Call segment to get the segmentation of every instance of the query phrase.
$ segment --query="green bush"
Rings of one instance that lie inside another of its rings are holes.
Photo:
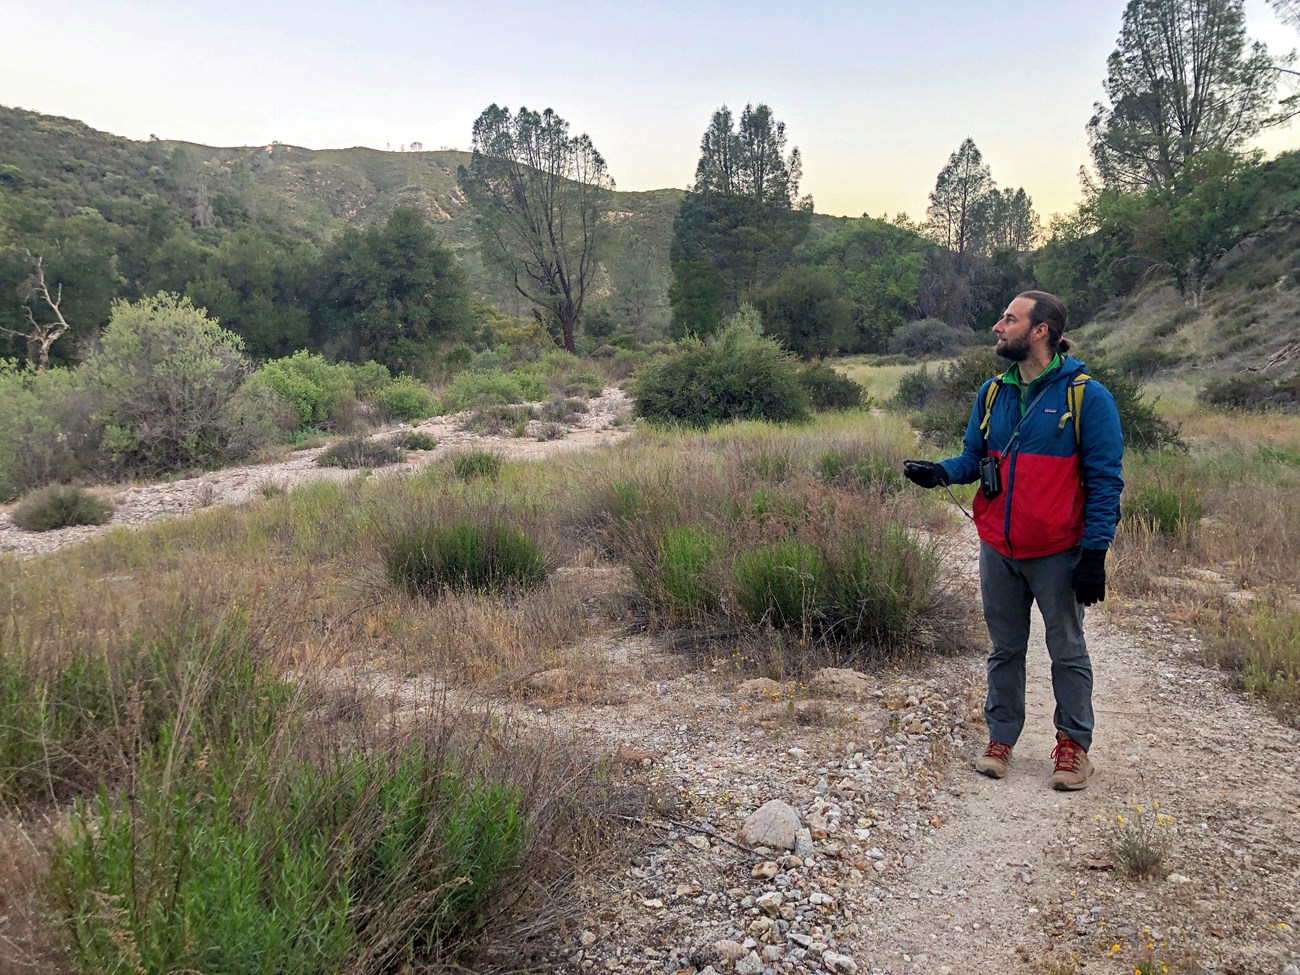
[[[813,409],[819,412],[862,408],[864,404],[864,390],[861,385],[823,361],[803,365],[798,370],[798,382],[807,391]]]
[[[494,480],[499,476],[502,462],[501,457],[494,453],[486,451],[469,451],[460,454],[452,459],[452,470],[454,475],[461,480],[471,480],[483,478]]]
[[[438,442],[434,437],[426,433],[412,430],[402,432],[392,438],[393,445],[399,449],[414,451],[431,451],[437,448]]]
[[[442,396],[445,408],[450,412],[499,404],[534,402],[545,398],[547,393],[545,384],[534,376],[502,372],[495,369],[482,370],[473,369],[457,374],[443,391]]]
[[[1148,531],[1169,537],[1182,537],[1195,531],[1204,513],[1204,507],[1193,485],[1186,484],[1170,488],[1140,485],[1131,488],[1125,493],[1121,508],[1121,520],[1138,523]]]
[[[710,571],[714,557],[721,547],[720,540],[705,529],[694,526],[682,526],[668,530],[664,537],[660,564],[659,583],[664,606],[671,612],[684,615],[716,609],[718,597],[717,588]]]
[[[635,375],[632,392],[637,415],[655,423],[678,424],[698,428],[741,419],[764,420],[775,422],[801,422],[809,419],[810,397],[799,382],[797,361],[772,340],[758,335],[742,324],[730,326],[716,338],[706,342],[693,337],[682,339],[664,357],[650,362]]]
[[[373,394],[370,401],[382,419],[389,421],[408,421],[423,420],[438,413],[438,404],[431,391],[420,381],[412,377],[403,375],[394,379],[384,387]]]
[[[350,469],[370,469],[403,462],[405,453],[396,445],[380,440],[372,440],[365,437],[351,437],[333,444],[316,458],[316,463],[320,466]]]
[[[1198,394],[1198,400],[1211,406],[1255,412],[1262,412],[1274,409],[1295,408],[1300,402],[1300,376],[1287,381],[1271,381],[1255,375],[1237,375],[1209,380]]]
[[[143,471],[151,474],[219,463],[226,458],[228,437],[221,421],[225,409],[250,372],[241,340],[184,298],[171,294],[161,294],[132,303],[116,302],[98,342],[77,371],[94,405],[93,418],[99,429],[99,449],[117,470]]]
[[[340,397],[353,392],[354,386],[347,367],[330,363],[317,354],[302,350],[290,356],[266,362],[255,372],[249,381],[270,389],[289,406],[301,427],[330,422]],[[381,365],[385,383],[388,377],[387,369]]]
[[[184,603],[179,611],[158,614],[132,634],[132,645],[120,649],[113,661],[102,653],[77,650],[64,659],[51,662],[44,653],[10,643],[0,647],[0,805],[42,799],[64,800],[114,782],[128,773],[137,750],[161,743],[184,701],[188,718],[208,741],[223,741],[232,736],[256,737],[293,694],[293,688],[256,660],[258,648],[250,637],[246,617],[237,611],[215,619]]]
[[[501,785],[468,781],[429,746],[411,745],[402,750],[342,751],[321,767],[303,762],[272,772],[259,760],[229,769],[215,756],[176,770],[160,755],[142,762],[136,788],[78,806],[67,838],[56,844],[51,871],[52,898],[71,937],[73,966],[78,971],[199,971],[216,974],[257,972],[331,975],[366,957],[375,970],[395,971],[453,948],[484,925],[490,903],[520,864],[527,836],[519,790]]]
[[[766,525],[770,523],[794,524],[804,512],[804,505],[800,498],[783,495],[760,487],[746,497],[738,498],[734,508],[734,513],[739,521],[752,521],[760,525]]]
[[[768,621],[772,626],[798,628],[815,624],[824,567],[822,559],[811,544],[796,540],[784,540],[741,551],[732,570],[738,604],[752,622]]]
[[[445,526],[417,526],[395,530],[383,546],[383,557],[388,581],[414,594],[435,598],[443,589],[470,590],[487,592],[530,588],[545,579],[546,569],[543,551],[524,531],[512,525],[495,523],[485,525],[466,522]]]
[[[92,412],[74,370],[51,368],[42,372],[0,358],[0,502],[53,481],[74,479],[85,474],[88,456],[96,445],[87,441],[86,422]]]
[[[924,363],[920,368],[903,374],[889,405],[892,409],[904,411],[918,411],[924,409],[936,389],[935,377],[930,374],[927,367]]]
[[[968,328],[951,326],[937,318],[905,323],[894,330],[888,341],[888,353],[896,355],[903,355],[913,358],[944,355],[969,346],[976,340],[975,334]]]
[[[906,646],[918,622],[932,603],[934,587],[938,577],[938,562],[933,552],[920,544],[902,526],[888,525],[844,540],[837,548],[834,562],[827,574],[825,619],[828,632],[835,637],[858,643],[868,643],[878,649],[896,650]]]
[[[42,532],[78,525],[101,525],[107,523],[112,515],[112,506],[81,488],[53,485],[27,496],[16,506],[11,515],[14,524],[25,531]]]
[[[536,411],[532,406],[524,404],[504,405],[498,404],[479,408],[470,413],[460,424],[461,429],[485,434],[498,435],[506,433],[518,437],[525,435],[530,421],[536,417]]]

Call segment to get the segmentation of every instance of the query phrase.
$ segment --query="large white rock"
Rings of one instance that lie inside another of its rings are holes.
[[[740,831],[740,839],[748,845],[766,847],[772,849],[793,850],[801,824],[797,811],[788,804],[780,800],[773,799],[766,803],[748,817]]]

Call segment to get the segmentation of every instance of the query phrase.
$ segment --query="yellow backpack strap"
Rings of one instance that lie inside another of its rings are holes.
[[[1000,376],[995,376],[989,384],[985,396],[984,411],[980,426],[980,430],[987,445],[989,427],[992,408],[1004,379]]]
[[[1081,436],[1081,414],[1083,398],[1086,386],[1091,377],[1083,372],[1072,379],[1067,388],[1067,411],[1062,417],[1058,425],[1058,432],[1063,429],[1066,422],[1073,420],[1074,432],[1077,446],[1080,442]]]

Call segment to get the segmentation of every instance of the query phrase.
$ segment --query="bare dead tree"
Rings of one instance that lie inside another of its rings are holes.
[[[39,372],[48,369],[49,350],[53,343],[69,330],[70,326],[61,312],[62,284],[52,295],[46,281],[43,266],[43,256],[33,256],[30,251],[24,251],[34,266],[34,272],[18,287],[18,296],[23,302],[28,324],[27,331],[20,331],[0,325],[0,331],[25,339],[27,343],[29,356],[36,364]],[[46,323],[39,322],[28,303],[34,299],[40,299],[53,314],[55,321]]]

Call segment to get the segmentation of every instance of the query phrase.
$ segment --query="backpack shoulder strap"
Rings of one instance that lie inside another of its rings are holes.
[[[983,414],[980,426],[980,430],[987,446],[988,434],[992,408],[1002,385],[1004,381],[1002,376],[998,375],[992,378],[986,389]]]
[[[1080,373],[1070,381],[1066,392],[1067,412],[1062,416],[1058,426],[1058,432],[1063,429],[1066,423],[1072,419],[1077,447],[1081,438],[1081,415],[1083,399],[1087,383],[1092,378],[1085,373]]]

